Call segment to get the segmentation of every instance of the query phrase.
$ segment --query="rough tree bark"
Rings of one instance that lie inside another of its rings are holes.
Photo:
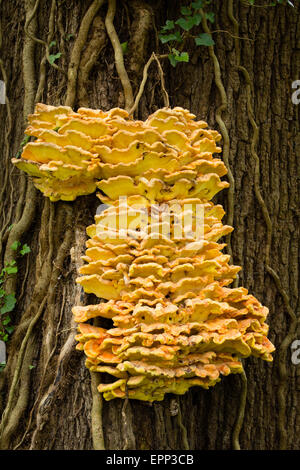
[[[2,0],[0,7],[1,28],[0,55],[1,79],[6,81],[8,102],[0,106],[1,166],[0,179],[1,205],[0,226],[2,263],[16,256],[9,247],[17,239],[31,246],[31,253],[17,261],[19,269],[17,276],[9,280],[7,288],[16,292],[17,305],[12,315],[15,330],[8,344],[8,364],[0,376],[3,449],[83,449],[102,448],[113,449],[238,449],[238,435],[241,449],[299,449],[300,445],[300,394],[300,369],[290,361],[290,342],[298,336],[295,315],[299,317],[298,285],[299,193],[296,183],[299,148],[299,108],[291,102],[291,81],[299,79],[300,7],[252,7],[245,1],[215,0],[213,4],[216,20],[213,26],[215,45],[213,49],[188,44],[190,62],[173,68],[167,60],[161,60],[171,106],[181,106],[189,109],[213,128],[220,129],[217,110],[222,103],[214,68],[214,53],[219,63],[228,105],[219,111],[229,134],[229,163],[234,180],[232,252],[235,264],[243,266],[239,282],[269,308],[270,339],[277,348],[272,365],[252,358],[244,362],[248,385],[243,421],[238,421],[243,395],[241,376],[228,376],[208,392],[197,387],[178,399],[169,395],[163,402],[150,404],[131,400],[125,410],[121,399],[102,403],[96,390],[97,376],[92,377],[85,367],[83,354],[75,349],[75,329],[70,308],[77,303],[91,301],[75,283],[79,259],[84,249],[85,227],[92,222],[97,206],[95,195],[80,198],[73,203],[51,203],[33,188],[28,178],[11,165],[10,158],[16,154],[23,138],[24,120],[36,101],[56,105],[65,103],[104,109],[124,105],[123,90],[115,67],[113,50],[105,29],[106,2],[59,1]],[[125,64],[135,94],[142,77],[143,67],[153,51],[166,52],[157,40],[157,32],[167,19],[177,19],[182,2],[176,1],[118,1],[114,24],[121,43],[129,41]],[[153,62],[137,116],[142,119],[165,104],[157,68]],[[49,65],[49,45],[54,39],[50,52],[61,52],[62,56],[55,62],[59,68]],[[229,212],[227,190],[217,198]],[[270,243],[270,257],[266,260]]]

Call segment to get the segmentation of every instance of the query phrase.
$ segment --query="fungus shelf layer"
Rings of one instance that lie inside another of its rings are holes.
[[[21,159],[13,159],[14,164],[31,175],[37,188],[52,200],[73,200],[78,196],[99,191],[97,195],[106,208],[95,217],[95,224],[87,228],[87,248],[77,281],[87,293],[92,293],[107,302],[73,308],[74,317],[78,324],[77,349],[85,351],[87,368],[102,373],[106,383],[99,385],[99,390],[106,400],[127,397],[146,401],[163,400],[165,393],[184,394],[190,387],[197,386],[207,388],[216,384],[223,375],[242,372],[241,359],[252,355],[271,362],[274,347],[268,339],[267,309],[243,287],[229,288],[241,267],[229,264],[230,257],[222,252],[225,245],[219,239],[232,231],[232,227],[222,224],[223,206],[213,204],[211,199],[229,184],[220,178],[228,173],[222,160],[215,157],[222,150],[217,144],[221,136],[188,111],[179,107],[159,109],[145,121],[132,120],[126,111],[116,108],[107,112],[82,108],[75,112],[69,107],[55,107],[38,104],[33,115],[29,115],[29,125],[25,133],[36,138],[24,147]],[[105,329],[91,324],[96,316],[112,319],[112,328]]]

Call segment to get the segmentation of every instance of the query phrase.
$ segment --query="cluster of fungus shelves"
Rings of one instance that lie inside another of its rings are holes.
[[[35,137],[35,141],[27,144],[20,159],[14,159],[13,163],[32,176],[35,186],[53,201],[62,200],[73,201],[76,197],[95,192],[106,208],[95,217],[95,224],[87,228],[88,237],[85,264],[80,268],[78,282],[86,292],[106,300],[95,305],[75,306],[73,310],[75,320],[78,324],[77,348],[85,352],[87,367],[92,371],[110,374],[110,382],[100,384],[98,388],[106,400],[126,397],[145,401],[163,400],[166,393],[184,394],[190,387],[197,386],[207,388],[216,384],[223,375],[243,372],[241,360],[252,355],[271,362],[274,347],[267,338],[268,326],[265,321],[269,311],[243,287],[229,288],[241,267],[229,264],[230,256],[221,252],[226,245],[217,242],[233,230],[231,226],[221,224],[224,213],[222,206],[213,204],[212,197],[229,184],[221,179],[227,172],[224,162],[213,155],[222,152],[217,144],[221,136],[203,121],[196,121],[194,115],[182,108],[164,108],[157,111],[145,121],[134,121],[125,110],[116,108],[107,112],[82,108],[75,112],[67,106],[55,107],[37,104],[34,115],[30,115],[26,134]],[[111,318],[114,327],[106,329],[90,324],[95,317]],[[192,238],[201,217],[202,229],[201,238]],[[184,229],[178,234],[178,222]],[[182,223],[189,219],[188,227]]]

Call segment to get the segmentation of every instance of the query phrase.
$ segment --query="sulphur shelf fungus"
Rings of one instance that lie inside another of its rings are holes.
[[[242,372],[242,359],[252,355],[271,362],[274,345],[267,339],[268,327],[265,321],[269,311],[243,287],[229,288],[241,267],[229,264],[230,256],[221,252],[226,245],[218,241],[234,229],[222,223],[224,211],[221,205],[215,205],[211,200],[218,192],[230,185],[220,179],[227,173],[224,163],[213,155],[222,152],[217,143],[221,137],[217,131],[209,130],[205,121],[195,121],[195,116],[183,108],[159,109],[145,121],[132,120],[126,111],[116,108],[106,112],[81,107],[76,113],[70,108],[37,104],[25,133],[36,138],[25,146],[20,159],[13,159],[14,164],[31,175],[36,187],[52,200],[73,200],[78,196],[98,191],[97,195],[105,208],[95,216],[95,223],[86,229],[89,238],[78,282],[86,292],[106,300],[95,305],[73,307],[73,313],[78,326],[77,349],[85,351],[87,368],[101,373],[104,381],[98,388],[106,400],[126,397],[145,401],[163,400],[166,393],[184,394],[190,387],[199,386],[207,388],[216,384],[223,375]],[[111,319],[112,328],[108,329],[93,325],[93,319],[98,317]]]

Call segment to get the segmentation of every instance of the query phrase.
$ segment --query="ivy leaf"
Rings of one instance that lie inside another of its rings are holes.
[[[29,365],[29,370],[31,370],[35,368],[35,365]]]
[[[161,42],[164,44],[170,41],[182,41],[182,39],[179,31],[174,32],[176,33],[172,33],[168,35],[164,35],[160,34],[159,37]]]
[[[199,14],[197,14],[193,16],[188,18],[188,19],[183,18],[179,18],[176,22],[180,27],[186,31],[188,31],[194,27],[192,26],[199,25],[201,21],[201,15]]]
[[[49,62],[52,66],[53,65],[57,58],[58,60],[61,57],[62,53],[60,52],[56,53],[58,54],[53,54],[49,55]]]
[[[0,310],[0,312],[3,316],[3,314],[11,312],[14,308],[16,303],[16,299],[14,294],[9,294],[5,296],[4,304]]]
[[[7,326],[5,329],[5,330],[8,334],[12,334],[14,330],[14,327],[12,326]]]
[[[24,147],[29,141],[31,136],[24,134],[25,136],[20,145],[22,147]]]
[[[193,18],[194,18],[195,23],[197,26],[201,23],[202,17],[202,16],[199,12],[198,14],[194,14]]]
[[[6,365],[6,363],[5,362],[1,362],[0,365],[0,372],[3,371]]]
[[[2,341],[7,342],[8,340],[8,334],[5,334],[1,333],[1,337]]]
[[[8,262],[10,263],[6,262],[5,265],[7,267],[15,266],[16,264],[16,260],[11,260],[13,261]]]
[[[75,36],[73,33],[70,33],[66,35],[66,40],[68,41]]]
[[[21,157],[21,155],[23,148],[30,140],[31,136],[29,136],[25,134],[24,134],[25,136],[23,140],[20,145],[20,147],[16,155],[15,154],[15,158],[17,158],[17,159]]]
[[[127,41],[122,43],[121,42],[121,46],[123,54],[126,54],[128,49],[128,43]]]
[[[173,67],[176,67],[177,63],[175,59],[175,55],[173,54],[169,54],[168,57],[170,62]]]
[[[167,20],[165,25],[161,28],[163,32],[164,31],[167,31],[172,30],[175,26],[174,21],[170,20]]]
[[[184,6],[180,9],[182,15],[184,15],[188,16],[192,14],[192,10],[188,7]]]
[[[189,62],[189,54],[187,52],[183,52],[178,55],[175,55],[175,60],[178,62]]]
[[[191,6],[195,9],[199,9],[203,7],[203,0],[199,0],[197,1],[192,3]]]
[[[17,266],[7,266],[5,269],[5,270],[8,275],[12,274],[16,274],[18,271],[18,270]]]
[[[15,241],[11,246],[11,249],[15,251],[18,249],[21,244],[19,241]]]
[[[215,17],[214,12],[209,12],[205,14],[207,20],[211,22],[212,23],[214,23],[215,19]]]
[[[26,254],[31,252],[31,248],[26,244],[25,243],[22,247],[21,251],[20,249],[20,253],[23,257]]]
[[[5,273],[6,274],[14,274],[18,272],[18,269],[16,264],[16,260],[13,260],[8,263],[6,263],[5,268],[3,268],[2,272],[0,277],[3,277]]]
[[[174,48],[172,50],[172,54],[169,54],[168,59],[169,57],[170,62],[173,67],[176,67],[177,63],[180,62],[189,62],[189,54],[186,52],[180,52]]]
[[[196,45],[213,46],[215,43],[210,34],[206,33],[201,33],[196,39],[195,37],[195,41]]]
[[[56,45],[56,41],[51,41],[49,45],[49,49],[54,46]]]
[[[8,316],[6,316],[2,321],[2,322],[4,326],[8,325],[11,321],[11,318]]]

